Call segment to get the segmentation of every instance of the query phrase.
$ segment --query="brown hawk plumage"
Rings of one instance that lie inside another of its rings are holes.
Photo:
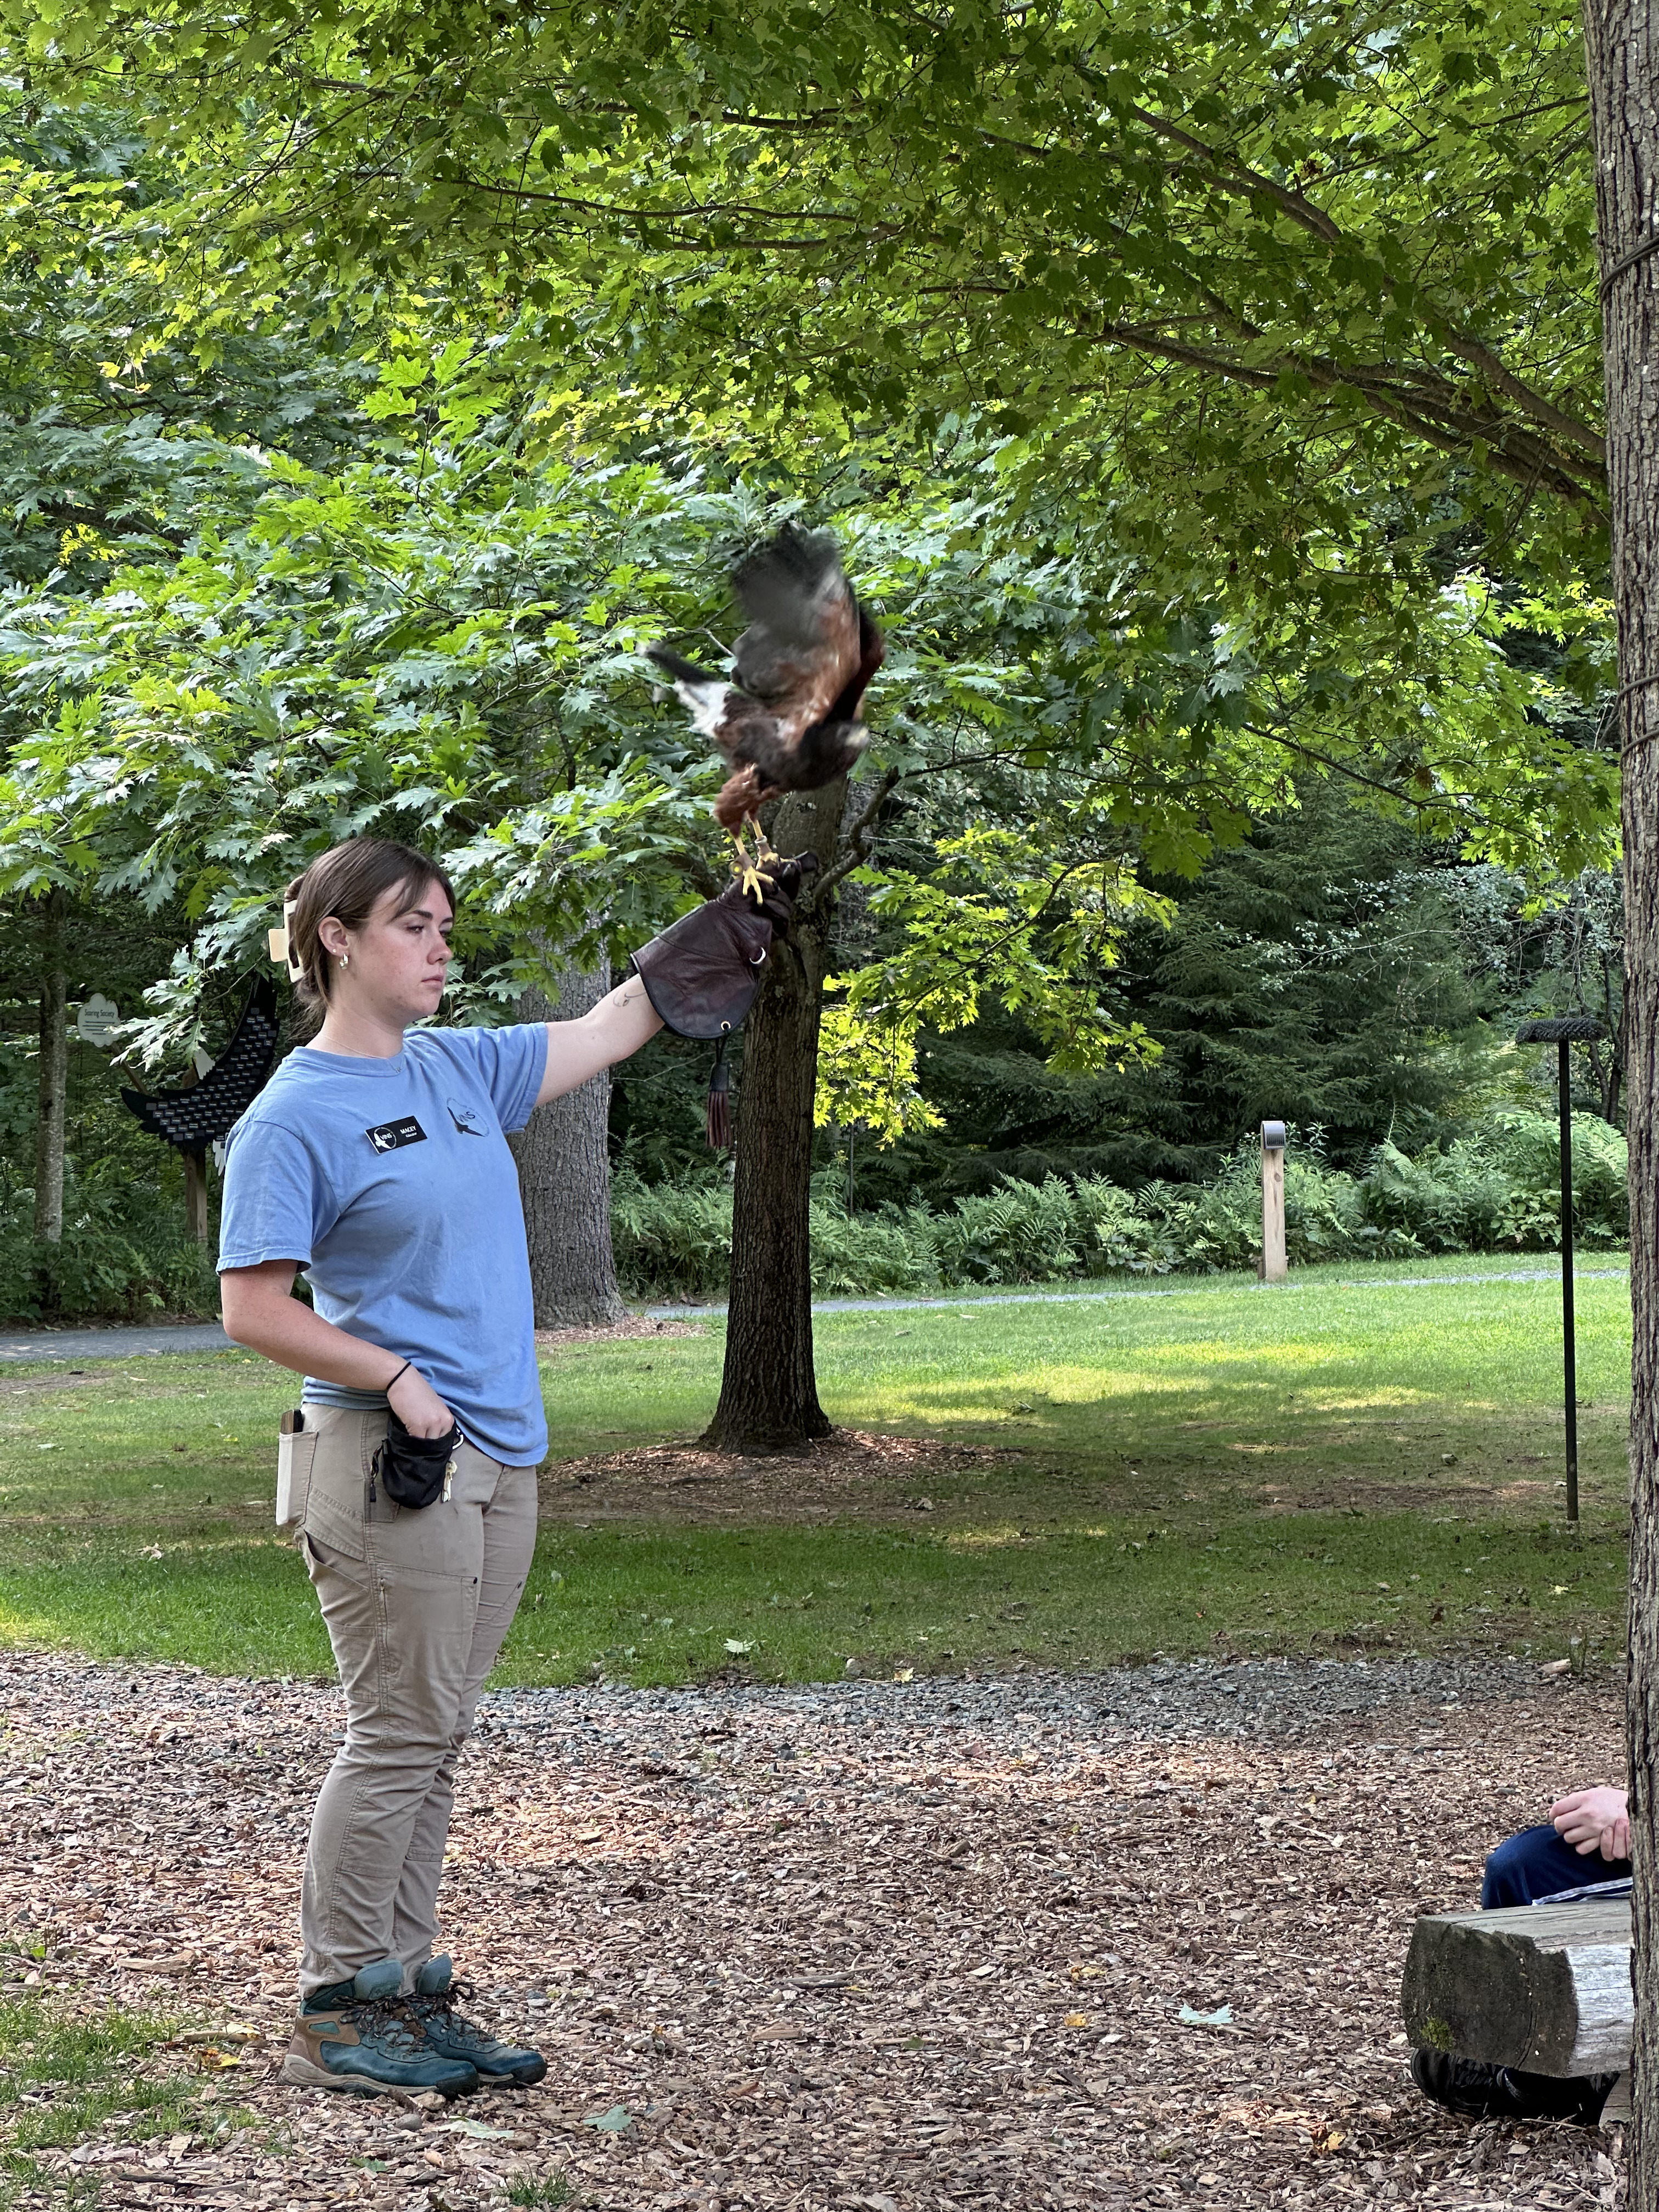
[[[830,532],[802,533],[787,523],[769,543],[741,562],[732,576],[733,592],[749,622],[736,642],[731,678],[714,676],[664,647],[647,647],[648,657],[667,674],[696,728],[716,745],[732,771],[714,805],[716,819],[737,839],[769,800],[786,792],[818,788],[852,769],[870,738],[860,717],[863,695],[885,656],[882,632],[858,605]]]

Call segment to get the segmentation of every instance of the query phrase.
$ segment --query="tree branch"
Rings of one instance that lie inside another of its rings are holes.
[[[846,850],[812,884],[805,910],[813,912],[843,878],[868,858],[871,847],[871,836],[878,811],[902,777],[902,770],[890,767],[878,780],[869,801],[848,831]]]
[[[1154,134],[1188,149],[1200,159],[1219,186],[1232,184],[1266,199],[1327,246],[1361,252],[1362,246],[1302,192],[1216,151],[1188,131],[1152,112],[1137,107],[1131,112]],[[1594,428],[1562,411],[1518,377],[1488,345],[1431,309],[1430,327],[1447,349],[1487,376],[1528,418],[1604,465],[1605,441]],[[1376,263],[1385,289],[1393,295],[1398,289],[1384,265]]]
[[[1442,400],[1443,411],[1454,418],[1452,428],[1437,422],[1423,406],[1435,398],[1425,391],[1412,396],[1385,380],[1385,374],[1369,365],[1346,365],[1313,356],[1291,356],[1277,368],[1253,368],[1221,356],[1125,325],[1099,325],[1097,336],[1150,356],[1192,366],[1260,391],[1271,391],[1284,374],[1299,374],[1324,392],[1346,385],[1362,393],[1378,412],[1443,452],[1468,460],[1471,441],[1477,437],[1489,444],[1492,466],[1526,489],[1545,484],[1570,502],[1605,512],[1600,483],[1586,484],[1569,471],[1565,459],[1522,428],[1497,417],[1485,421],[1462,414]]]

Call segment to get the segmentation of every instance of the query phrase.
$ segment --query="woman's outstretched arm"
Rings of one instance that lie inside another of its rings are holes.
[[[585,1015],[571,1021],[546,1023],[548,1047],[546,1065],[536,1102],[538,1105],[575,1089],[599,1072],[631,1055],[663,1026],[636,975],[630,975]]]

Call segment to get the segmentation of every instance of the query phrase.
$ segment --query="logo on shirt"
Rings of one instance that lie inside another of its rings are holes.
[[[489,1133],[481,1118],[478,1109],[464,1102],[452,1097],[446,1101],[452,1120],[458,1132],[485,1138]]]
[[[426,1133],[416,1118],[411,1116],[370,1127],[365,1132],[377,1153],[384,1154],[407,1146],[426,1140]]]

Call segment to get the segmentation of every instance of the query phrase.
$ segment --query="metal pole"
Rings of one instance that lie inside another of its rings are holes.
[[[1521,1045],[1555,1044],[1558,1048],[1561,1218],[1564,1389],[1568,1527],[1577,1531],[1579,1521],[1574,1298],[1570,1050],[1572,1042],[1600,1041],[1607,1033],[1593,1017],[1581,1014],[1531,1019],[1521,1026],[1515,1041]]]
[[[1559,1041],[1559,1140],[1561,1188],[1562,1288],[1567,1505],[1567,1524],[1576,1528],[1579,1522],[1575,1325],[1572,1243],[1573,1232],[1570,1071],[1570,1042],[1564,1037]]]

